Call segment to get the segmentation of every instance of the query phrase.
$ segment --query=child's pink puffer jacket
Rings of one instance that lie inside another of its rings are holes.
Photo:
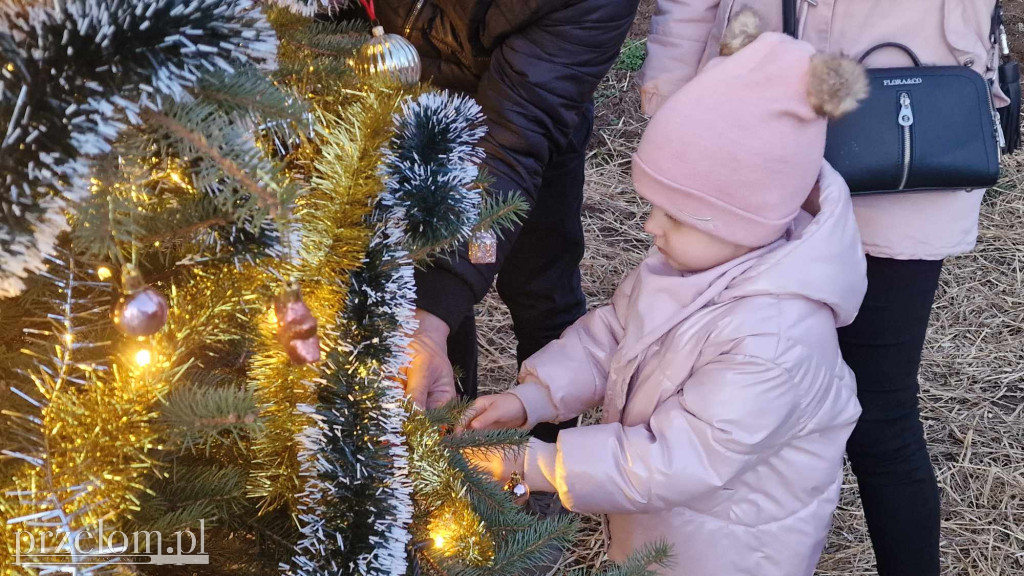
[[[556,490],[567,507],[578,512],[608,514],[611,558],[621,560],[640,545],[663,538],[674,546],[675,565],[664,573],[694,576],[796,576],[812,574],[826,537],[839,493],[845,443],[860,413],[853,374],[841,359],[835,328],[853,321],[866,289],[865,262],[846,184],[827,163],[820,174],[817,216],[802,213],[785,239],[707,272],[685,276],[669,267],[656,250],[620,285],[610,305],[593,310],[525,363],[515,393],[526,405],[530,427],[538,422],[567,420],[603,402],[603,424],[561,431],[556,445],[531,441],[526,453],[525,478],[533,490]]]

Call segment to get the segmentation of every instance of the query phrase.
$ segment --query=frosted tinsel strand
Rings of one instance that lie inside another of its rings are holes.
[[[321,429],[302,434],[304,449],[318,448],[316,460],[317,478],[308,477],[303,498],[319,498],[320,506],[302,506],[301,515],[303,537],[288,573],[303,576],[356,574],[378,576],[400,576],[407,570],[406,549],[413,510],[407,460],[408,454],[403,429],[406,415],[403,390],[397,380],[399,369],[409,362],[405,350],[413,329],[414,290],[411,265],[406,258],[402,266],[385,269],[383,263],[405,258],[405,254],[388,243],[380,230],[369,247],[363,268],[352,274],[348,300],[339,320],[339,349],[329,352],[315,417]]]
[[[276,4],[296,14],[308,17],[314,16],[317,12],[324,11],[328,12],[345,9],[354,3],[350,0],[270,0],[271,3]]]
[[[0,0],[0,189],[0,298],[20,292],[25,275],[42,270],[47,241],[66,227],[58,215],[88,194],[88,158],[110,151],[110,144],[127,123],[139,123],[141,110],[160,108],[163,99],[184,100],[203,72],[232,69],[247,62],[271,69],[275,64],[277,37],[255,2],[248,0],[53,0],[30,4],[15,0]]]
[[[411,253],[453,237],[459,240],[467,238],[478,218],[480,207],[480,191],[472,188],[478,176],[478,165],[484,154],[476,144],[485,132],[481,108],[470,98],[445,91],[424,94],[403,104],[401,113],[395,115],[396,134],[384,152],[380,172],[389,194],[381,201],[393,210],[396,220],[404,223],[405,246]]]

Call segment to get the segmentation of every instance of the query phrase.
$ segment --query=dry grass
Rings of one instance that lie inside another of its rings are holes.
[[[1024,158],[1008,159],[1003,183],[989,195],[983,209],[978,247],[972,254],[947,260],[933,315],[921,371],[923,421],[943,496],[942,562],[944,575],[984,576],[1024,574],[1024,312]],[[604,304],[625,272],[639,262],[649,243],[641,228],[647,209],[633,194],[629,178],[629,159],[644,125],[630,71],[613,71],[598,92],[599,108],[589,161],[583,219],[588,246],[582,266],[584,285],[591,306]],[[818,568],[821,576],[875,575],[873,557],[853,477],[847,472],[846,485],[827,549]],[[479,308],[482,387],[504,389],[514,381],[515,357],[509,317],[494,293]],[[566,560],[567,565],[598,567],[605,559],[597,519],[587,518],[584,533]],[[646,2],[633,36],[644,37],[651,2]],[[1016,44],[1024,46],[1024,36]]]

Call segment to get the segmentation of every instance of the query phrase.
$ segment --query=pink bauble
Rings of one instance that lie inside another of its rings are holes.
[[[278,341],[284,348],[292,362],[299,364],[306,364],[315,362],[320,359],[319,339],[317,333],[317,321],[303,300],[297,288],[290,288],[275,301],[275,312],[278,324]]]
[[[127,336],[136,337],[150,336],[160,331],[166,323],[169,310],[169,306],[165,297],[150,286],[122,298],[115,309],[114,316],[114,321],[119,330]]]

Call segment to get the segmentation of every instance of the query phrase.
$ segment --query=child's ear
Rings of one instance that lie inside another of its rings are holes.
[[[727,56],[732,55],[755,40],[762,33],[762,18],[753,8],[745,7],[733,15],[722,37],[720,48],[720,56]]]
[[[865,71],[862,65],[850,59],[831,55],[817,54],[812,57],[808,83],[808,99],[813,109],[821,116],[832,119],[840,117],[856,109],[861,101],[868,95],[870,85]]]

